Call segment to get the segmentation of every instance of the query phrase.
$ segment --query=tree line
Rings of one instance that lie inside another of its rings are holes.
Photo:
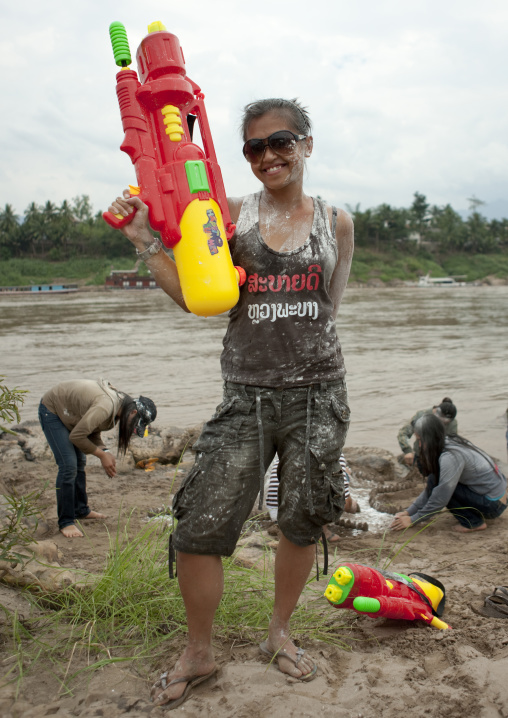
[[[381,251],[395,248],[412,253],[422,248],[433,249],[442,253],[467,252],[472,254],[508,251],[508,219],[490,221],[481,214],[480,208],[483,203],[474,197],[470,199],[470,214],[465,220],[448,204],[444,206],[430,205],[423,194],[416,191],[410,208],[397,208],[385,203],[362,211],[358,203],[355,207],[347,206],[355,225],[355,240],[357,245]],[[121,234],[105,223],[100,212],[94,214],[88,195],[82,195],[69,202],[65,200],[60,206],[48,201],[42,206],[32,202],[20,217],[9,203],[0,212],[0,259],[24,257],[61,261],[77,257],[118,257],[130,255],[130,247]]]
[[[0,213],[0,259],[19,258],[35,258],[53,261],[62,261],[77,257],[118,257],[130,255],[129,244],[121,234],[106,224],[102,217],[102,212],[93,213],[89,197],[83,195],[74,198],[71,202],[64,200],[60,207],[48,200],[43,206],[32,202],[24,212],[22,217],[18,216],[12,206],[8,203]]]
[[[474,197],[469,199],[470,213],[466,220],[448,204],[444,206],[430,205],[423,194],[415,191],[412,205],[408,208],[397,208],[385,203],[375,208],[361,211],[360,205],[346,207],[353,217],[355,228],[355,241],[358,245],[378,249],[396,247],[410,251],[423,247],[436,250],[442,253],[467,252],[473,254],[506,251],[508,247],[508,219],[490,220],[483,216],[479,210],[483,202]]]

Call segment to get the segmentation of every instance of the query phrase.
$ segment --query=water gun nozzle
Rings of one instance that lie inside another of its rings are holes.
[[[338,584],[345,585],[349,583],[354,576],[350,569],[344,566],[338,568],[333,575]]]

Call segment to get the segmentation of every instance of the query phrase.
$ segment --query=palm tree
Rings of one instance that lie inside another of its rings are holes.
[[[37,249],[42,245],[44,235],[43,222],[39,206],[33,201],[24,212],[25,219],[21,227],[21,232],[23,236],[23,240],[31,247],[31,256],[33,257],[37,256]]]
[[[44,206],[42,213],[42,219],[44,231],[44,241],[47,247],[49,245],[49,250],[60,247],[61,235],[59,231],[58,222],[59,216],[57,206],[48,200]],[[44,249],[47,251],[46,246]]]
[[[61,205],[58,211],[58,240],[60,247],[64,249],[64,253],[66,258],[68,257],[69,250],[72,246],[74,237],[74,228],[77,222],[74,215],[73,209],[67,200],[64,200]]]
[[[493,236],[490,231],[488,220],[476,211],[473,211],[466,222],[467,236],[465,249],[475,253],[486,253],[495,249],[495,241]]]
[[[2,250],[2,254],[9,256],[15,255],[18,251],[19,229],[19,224],[18,219],[11,204],[6,204],[4,209],[0,213],[0,247]]]
[[[420,239],[423,240],[430,219],[429,214],[429,204],[427,203],[425,195],[415,191],[414,195],[414,199],[411,207],[409,211],[410,215],[410,227],[420,235]]]
[[[461,216],[452,208],[449,203],[443,207],[433,206],[430,210],[431,219],[430,222],[434,235],[442,250],[458,250],[462,249],[466,240],[466,228]]]

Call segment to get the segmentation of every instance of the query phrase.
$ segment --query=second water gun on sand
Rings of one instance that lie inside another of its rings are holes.
[[[445,588],[438,580],[420,573],[414,573],[410,575],[381,571],[361,564],[345,563],[335,571],[326,589],[324,595],[334,607],[352,609],[358,613],[374,617],[381,616],[392,619],[421,620],[438,629],[450,629],[451,627],[440,618],[443,612],[445,603]]]

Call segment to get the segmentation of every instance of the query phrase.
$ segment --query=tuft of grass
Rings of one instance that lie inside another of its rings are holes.
[[[46,486],[40,490],[32,492],[26,495],[19,497],[14,494],[4,495],[5,507],[5,517],[0,529],[0,561],[4,561],[13,565],[22,564],[31,557],[29,553],[19,553],[27,550],[34,540],[34,531],[36,530],[41,512],[37,504]],[[34,524],[30,525],[29,520],[33,520]]]
[[[12,618],[11,637],[13,649],[9,671],[3,680],[17,683],[17,692],[25,677],[35,671],[49,670],[59,684],[61,693],[71,693],[74,679],[111,664],[127,663],[143,673],[160,664],[171,650],[177,650],[187,629],[184,605],[177,581],[168,578],[168,541],[173,528],[156,520],[148,522],[137,534],[130,535],[129,523],[122,529],[118,524],[115,534],[110,536],[110,544],[103,572],[94,578],[76,571],[79,582],[59,593],[40,595],[34,602],[46,609],[45,617],[37,622],[20,621],[16,615]],[[214,638],[219,641],[256,643],[266,636],[274,599],[273,560],[270,548],[265,548],[265,559],[259,568],[247,568],[236,561],[236,554],[223,560],[224,574],[224,594],[214,620]],[[315,582],[313,574],[307,584],[292,618],[292,637],[298,642],[318,641],[348,651],[354,639],[355,626],[346,612],[334,611],[323,596],[323,584]],[[415,538],[429,526],[425,525],[405,540],[403,534],[392,547],[387,544],[384,535],[378,549],[375,565],[387,569]],[[354,558],[338,557],[336,550],[331,557],[330,574],[344,561],[361,561],[362,553],[372,555],[372,549],[357,548]],[[203,586],[203,601],[207,601],[207,587]]]
[[[61,686],[61,693],[71,691],[72,683],[77,676],[97,670],[106,665],[119,662],[134,664],[140,669],[148,664],[154,666],[173,647],[177,645],[187,630],[184,606],[177,580],[168,579],[168,540],[171,532],[158,521],[150,521],[140,532],[130,537],[128,525],[110,537],[110,546],[103,573],[94,579],[78,573],[79,582],[59,593],[42,595],[32,600],[46,611],[43,623],[31,630],[16,628],[16,653],[19,658],[11,668],[9,680],[19,681],[35,670],[50,669]],[[262,568],[246,568],[235,561],[235,556],[224,560],[224,594],[214,621],[214,638],[223,641],[244,641],[257,643],[266,635],[274,601],[273,562],[268,548]],[[292,635],[297,641],[316,640],[349,650],[341,632],[350,633],[350,628],[335,611],[331,612],[320,587],[311,578],[292,617]],[[203,601],[206,601],[207,587],[203,585]]]
[[[12,654],[2,661],[5,667],[5,671],[3,675],[0,679],[0,686],[12,683],[16,685],[15,692],[15,698],[18,698],[22,685],[22,683],[29,670],[30,666],[37,662],[43,653],[44,646],[34,634],[28,628],[25,621],[20,618],[16,610],[12,615],[4,606],[0,606],[8,619],[10,619]]]

